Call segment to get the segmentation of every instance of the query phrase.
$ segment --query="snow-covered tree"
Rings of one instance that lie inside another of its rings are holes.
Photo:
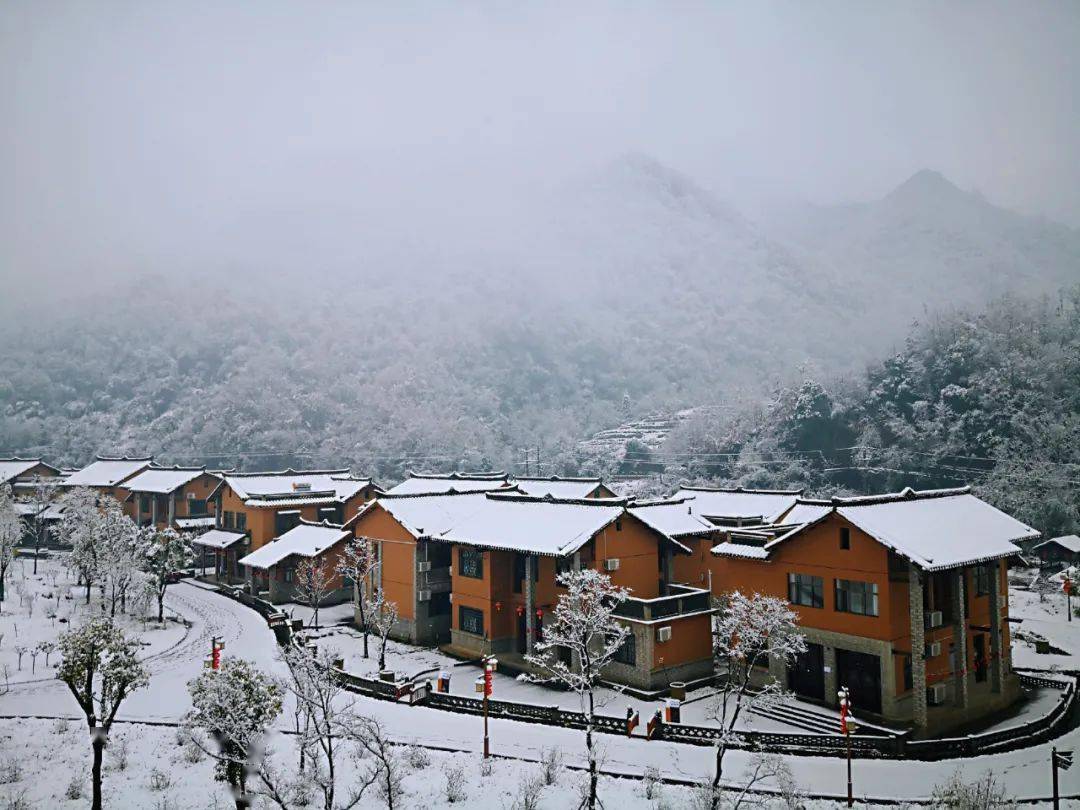
[[[756,593],[749,597],[736,590],[718,600],[719,612],[714,622],[713,643],[714,662],[723,675],[712,709],[713,719],[718,723],[720,732],[717,738],[711,803],[714,810],[719,806],[722,790],[721,784],[724,758],[736,737],[735,730],[739,718],[750,709],[780,702],[788,697],[782,685],[770,678],[763,684],[752,682],[755,668],[767,668],[771,659],[786,667],[807,649],[805,638],[797,629],[798,616],[785,600]]]
[[[102,806],[101,789],[102,757],[112,725],[123,700],[134,691],[148,684],[149,675],[137,657],[139,646],[135,640],[129,638],[107,618],[97,617],[81,627],[61,635],[59,642],[60,661],[56,677],[66,684],[83,712],[90,731],[93,755],[92,774],[92,810],[99,810]]]
[[[205,730],[217,744],[217,751],[205,751],[216,759],[216,778],[229,784],[234,794],[237,810],[251,808],[251,794],[248,787],[249,771],[257,771],[261,762],[265,735],[282,710],[282,687],[276,679],[263,673],[247,660],[229,657],[222,659],[220,670],[208,670],[189,682],[188,687],[193,707],[184,718],[188,725]]]
[[[931,798],[934,807],[958,808],[956,810],[1013,810],[1017,805],[1015,799],[1009,795],[1004,785],[999,782],[992,771],[987,771],[973,782],[958,770],[946,781],[934,786]]]
[[[616,619],[615,611],[628,596],[628,590],[613,584],[607,575],[592,569],[561,573],[556,580],[565,590],[552,612],[550,621],[545,623],[543,639],[534,645],[534,653],[527,655],[526,660],[542,672],[534,680],[558,683],[577,694],[582,711],[586,719],[586,744],[589,768],[588,788],[581,805],[592,810],[596,807],[599,770],[599,759],[594,740],[595,714],[608,701],[598,689],[604,669],[612,662],[632,631]],[[570,651],[570,662],[559,659],[559,649]]]
[[[397,810],[400,806],[405,774],[398,751],[389,741],[380,723],[372,718],[358,717],[354,726],[352,737],[359,745],[368,764],[362,776],[362,780],[357,788],[360,794],[364,793],[368,787],[374,787],[378,796],[382,799],[388,810]]]
[[[155,593],[157,604],[158,622],[163,622],[163,606],[167,587],[174,575],[192,564],[194,557],[188,538],[171,528],[159,530],[149,527],[140,531],[136,555],[140,569],[149,577]]]
[[[398,620],[398,609],[396,603],[386,599],[385,592],[381,589],[376,589],[366,601],[365,607],[367,623],[378,637],[380,645],[378,666],[381,671],[386,668],[386,649],[389,635]]]
[[[303,558],[295,567],[294,576],[294,586],[301,601],[313,607],[312,626],[317,626],[320,607],[322,603],[331,590],[335,572],[329,563],[319,557]]]
[[[356,734],[356,715],[352,695],[344,689],[333,668],[334,655],[329,651],[290,647],[283,655],[291,676],[285,686],[295,699],[299,712],[305,722],[298,729],[299,743],[306,765],[302,766],[302,775],[321,793],[324,810],[348,810],[359,805],[363,794],[363,788],[354,788],[344,800],[339,800],[337,785],[342,759],[347,753],[345,742]]]
[[[109,614],[114,617],[118,605],[126,608],[126,599],[129,587],[139,571],[139,560],[137,555],[140,533],[140,529],[131,518],[123,514],[120,503],[108,497],[100,504],[100,516],[96,527],[99,582],[103,587],[109,603]]]
[[[63,509],[59,530],[60,540],[72,547],[71,562],[85,586],[85,600],[89,604],[92,585],[99,579],[101,550],[99,527],[101,520],[101,514],[97,506],[97,495],[88,488],[78,487],[65,494],[61,501]]]
[[[366,618],[366,604],[370,591],[371,579],[379,564],[377,558],[374,545],[368,537],[351,538],[346,543],[337,565],[337,573],[353,582],[353,599],[359,615],[359,625],[363,639],[363,653],[365,660],[369,655],[369,631]]]
[[[5,483],[0,489],[0,608],[4,599],[4,588],[8,571],[15,557],[15,550],[22,533],[22,523],[16,511],[11,487]]]
[[[33,569],[34,574],[38,574],[38,561],[41,545],[45,542],[49,529],[45,516],[47,510],[53,497],[54,491],[53,485],[36,475],[32,482],[33,486],[32,502],[35,510],[28,522],[33,533],[35,550]]]

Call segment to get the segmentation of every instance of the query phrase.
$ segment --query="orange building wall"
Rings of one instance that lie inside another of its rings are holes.
[[[654,649],[654,669],[666,668],[700,660],[711,655],[712,646],[711,614],[702,614],[683,618],[675,617],[664,623],[672,626],[672,638],[664,643],[656,642]],[[655,633],[655,625],[649,631]]]
[[[608,574],[614,584],[630,589],[632,597],[647,599],[659,596],[659,584],[661,573],[659,567],[660,543],[668,542],[632,515],[624,515],[621,519],[621,531],[617,529],[615,523],[610,524],[595,536],[590,542],[595,558],[593,567]],[[620,560],[619,570],[612,572],[605,572],[604,561],[615,557]]]
[[[355,521],[352,526],[354,537],[367,537],[377,542],[381,563],[380,575],[383,589],[387,599],[396,603],[399,617],[412,620],[415,616],[415,538],[381,506],[376,505]]]

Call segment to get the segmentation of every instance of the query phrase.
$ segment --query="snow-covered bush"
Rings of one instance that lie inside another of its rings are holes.
[[[118,737],[109,748],[112,768],[117,771],[123,771],[127,769],[128,765],[130,749],[130,744],[127,737]]]
[[[156,767],[151,770],[148,781],[148,785],[151,790],[158,792],[166,789],[171,785],[171,780],[168,774]]]
[[[407,748],[405,754],[405,760],[409,767],[414,770],[421,770],[430,766],[431,760],[429,752],[423,747],[414,745]]]
[[[466,775],[464,766],[457,763],[449,762],[444,765],[443,772],[445,779],[445,797],[448,803],[452,804],[465,801],[467,797],[466,786]]]
[[[961,772],[957,769],[947,781],[934,787],[931,797],[931,806],[954,808],[958,810],[1010,810],[1016,806],[1016,802],[1007,792],[1004,785],[998,782],[992,771],[987,771],[974,782],[966,782]]]
[[[653,800],[657,795],[660,789],[661,782],[659,769],[655,766],[647,766],[644,771],[643,778],[644,795],[646,799]]]
[[[21,763],[13,756],[7,756],[0,764],[0,784],[11,784],[17,782],[21,779],[22,773]]]
[[[554,747],[541,749],[541,771],[544,783],[547,786],[556,785],[563,766],[561,749]]]
[[[64,794],[65,798],[72,800],[77,800],[82,798],[84,786],[84,775],[77,773],[70,778]]]
[[[524,772],[520,777],[517,787],[517,791],[513,801],[513,810],[538,810],[541,796],[544,786],[543,777],[538,773]],[[589,791],[588,780],[584,781],[583,788],[584,800],[587,804]]]

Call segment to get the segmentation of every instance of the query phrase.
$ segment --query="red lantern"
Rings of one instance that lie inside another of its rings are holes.
[[[520,606],[519,605],[516,609],[516,615],[520,617],[524,615],[525,611],[524,607]]]
[[[497,601],[496,603],[495,601],[495,608],[496,612],[501,612],[502,608],[502,603],[501,601]]]
[[[543,609],[537,609],[536,612],[536,617],[542,619],[544,614],[544,613]]]

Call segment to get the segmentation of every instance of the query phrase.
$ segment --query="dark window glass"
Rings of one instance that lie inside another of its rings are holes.
[[[236,515],[235,528],[241,531],[246,531],[246,513],[237,513]]]
[[[298,511],[290,511],[275,514],[275,532],[276,536],[281,536],[300,523],[301,516]]]
[[[973,576],[976,596],[984,596],[990,593],[992,585],[993,568],[988,565],[975,566]]]
[[[615,661],[631,666],[636,666],[636,639],[633,633],[630,633],[619,648],[614,657]]]
[[[836,610],[855,614],[873,616],[878,616],[878,585],[874,583],[836,579]]]
[[[850,549],[850,529],[847,527],[840,527],[840,548],[844,550]]]
[[[189,515],[196,516],[205,515],[207,512],[207,501],[200,499],[188,499],[188,507]]]
[[[913,681],[912,658],[911,656],[904,656],[903,673],[903,682],[905,691],[913,689]]]
[[[573,571],[573,557],[558,557],[556,560],[556,576]]]
[[[483,554],[475,549],[461,548],[459,554],[459,574],[466,577],[483,579]]]
[[[147,495],[142,495],[139,499],[141,512],[150,512],[150,499]]]
[[[450,594],[445,592],[432,594],[428,611],[430,617],[443,616],[451,616],[451,611]]]
[[[482,611],[474,608],[459,606],[459,630],[481,636],[484,634],[484,617]]]
[[[788,573],[788,596],[790,604],[819,608],[823,608],[823,579],[819,577],[794,573]]]

